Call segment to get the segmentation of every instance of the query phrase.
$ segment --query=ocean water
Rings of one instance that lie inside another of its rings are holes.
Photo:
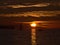
[[[12,25],[8,26],[0,26],[0,44],[3,45],[31,45],[31,30],[32,28],[28,25],[30,24],[26,24],[22,23],[21,24],[17,23],[18,25],[15,26],[14,24],[14,28]],[[39,45],[59,45],[60,43],[60,27],[59,29],[60,25],[59,21],[34,21],[39,23],[37,25],[39,26],[35,28],[36,30],[36,44]]]

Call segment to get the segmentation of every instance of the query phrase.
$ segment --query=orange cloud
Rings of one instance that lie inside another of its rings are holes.
[[[6,7],[18,8],[30,7],[44,7],[50,5],[50,3],[42,3],[40,4],[29,5],[9,5]]]

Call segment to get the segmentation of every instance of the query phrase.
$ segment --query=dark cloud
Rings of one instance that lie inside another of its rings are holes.
[[[28,4],[26,3],[32,4],[44,2],[60,2],[60,0],[0,0],[0,3],[4,3],[13,4]]]

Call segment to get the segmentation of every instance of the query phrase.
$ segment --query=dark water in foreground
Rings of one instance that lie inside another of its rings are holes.
[[[0,45],[31,45],[31,28],[27,27],[28,25],[26,26],[27,25],[23,26],[21,24],[19,24],[19,28],[17,28],[17,26],[15,26],[15,28],[13,26],[0,26]],[[60,28],[55,28],[55,27],[58,27],[59,24],[57,24],[57,22],[53,24],[53,23],[48,23],[49,24],[48,26],[46,25],[44,26],[41,25],[43,27],[47,26],[46,29],[45,28],[44,29],[39,27],[39,28],[36,28],[36,43],[37,43],[37,45],[60,45]],[[48,27],[51,27],[51,26],[54,27],[54,28],[48,28]],[[41,24],[41,23],[40,23]],[[46,23],[45,24],[46,24]],[[52,25],[51,24],[52,24]],[[10,27],[10,28],[9,28]]]
[[[30,30],[9,30],[5,29],[5,30],[0,29],[0,44],[3,45],[31,45],[31,34]],[[36,39],[37,45],[60,45],[60,29],[53,29],[51,30],[45,30],[47,31],[43,30],[37,30],[36,34],[37,40]]]

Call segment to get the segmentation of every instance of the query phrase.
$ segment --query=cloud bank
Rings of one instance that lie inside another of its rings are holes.
[[[33,11],[31,12],[24,12],[16,14],[4,14],[0,15],[0,16],[9,17],[19,17],[23,16],[26,17],[30,16],[35,17],[42,17],[40,16],[44,17],[49,16],[47,17],[57,16],[57,14],[60,14],[60,11]]]
[[[19,8],[30,7],[44,7],[50,5],[50,3],[40,3],[42,4],[37,4],[29,5],[25,4],[27,5],[7,5],[7,7],[15,8]]]

